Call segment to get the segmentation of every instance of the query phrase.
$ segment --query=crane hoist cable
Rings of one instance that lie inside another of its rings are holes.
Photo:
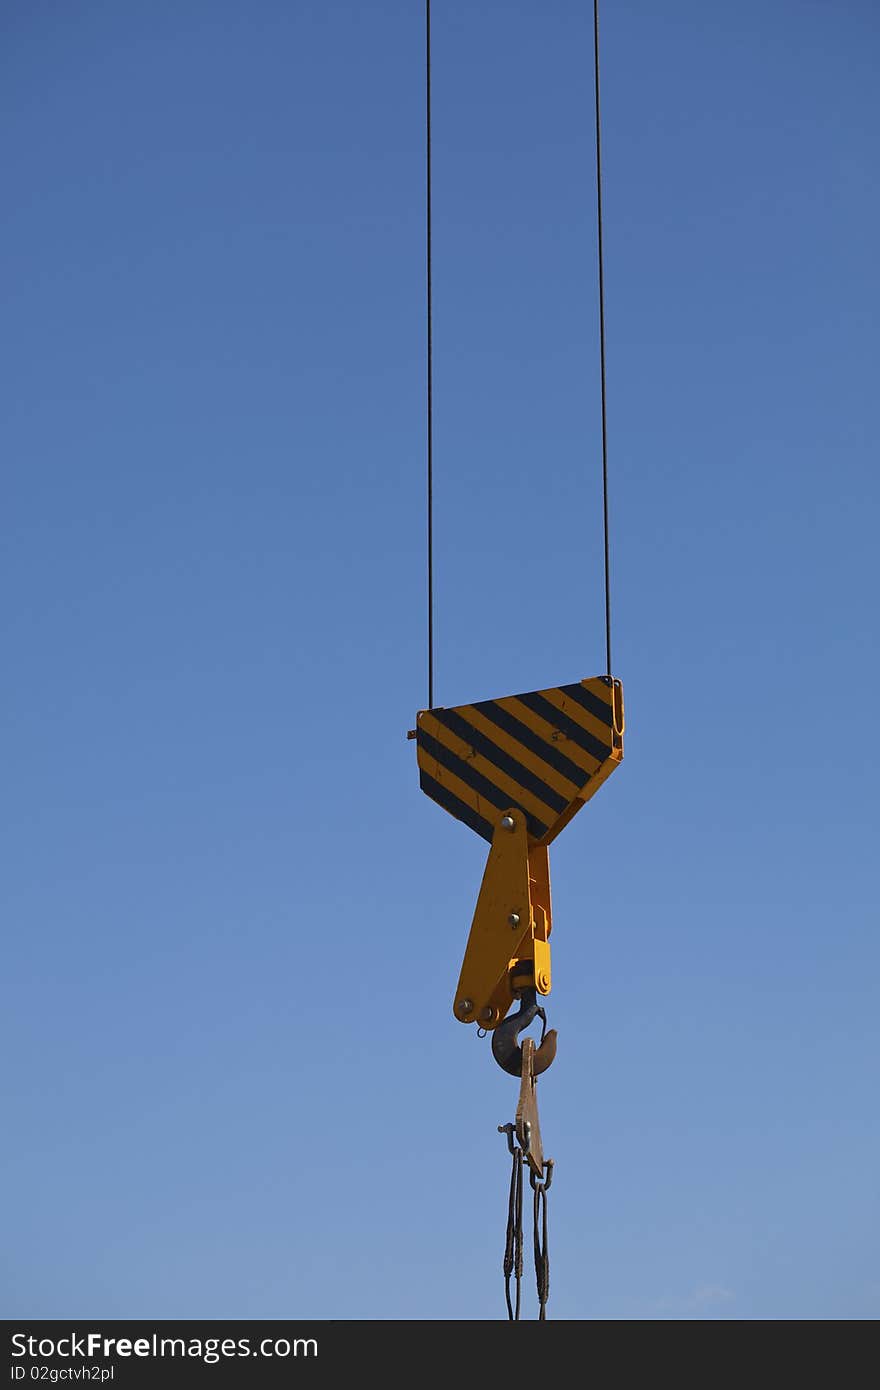
[[[427,581],[428,701],[409,736],[416,741],[421,790],[491,844],[453,1001],[454,1018],[492,1034],[492,1054],[503,1069],[521,1080],[515,1123],[502,1126],[513,1160],[504,1266],[509,1318],[519,1318],[522,1265],[522,1170],[527,1166],[534,1195],[535,1264],[540,1315],[544,1319],[549,1289],[549,1257],[547,1251],[547,1198],[554,1162],[544,1159],[537,1109],[536,1082],[556,1056],[556,1033],[546,1029],[546,1016],[538,1000],[551,990],[550,936],[552,925],[548,846],[622,762],[625,719],[622,683],[611,672],[610,553],[598,0],[593,1],[597,237],[606,672],[557,686],[449,707],[435,705],[434,622],[432,173],[431,0],[425,0],[426,76]],[[540,1043],[518,1037],[538,1016],[545,1026]],[[516,1278],[515,1303],[510,1294],[510,1277]]]

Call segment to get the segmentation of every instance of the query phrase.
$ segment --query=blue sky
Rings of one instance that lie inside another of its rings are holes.
[[[7,1317],[497,1318],[508,1162],[495,1125],[513,1116],[516,1089],[450,1007],[485,854],[481,840],[420,795],[409,729],[425,699],[423,12],[419,3],[82,3],[69,7],[8,3],[2,19],[3,302],[3,786],[7,1245],[12,1255],[0,1289]],[[879,1313],[877,1064],[877,609],[878,17],[872,4],[605,1],[602,33],[615,673],[625,681],[628,731],[624,766],[553,847],[554,994],[560,1056],[540,1085],[545,1146],[558,1163],[551,1204],[553,1318],[874,1318]],[[434,6],[437,702],[450,705],[568,682],[604,670],[589,12],[585,4],[450,0]]]

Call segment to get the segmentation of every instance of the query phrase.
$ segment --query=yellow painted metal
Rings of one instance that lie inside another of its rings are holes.
[[[498,815],[454,1001],[454,1014],[461,1022],[476,1022],[491,1031],[509,1011],[517,990],[532,984],[541,995],[551,992],[550,933],[552,924],[548,853],[545,846],[530,846],[525,817],[517,807],[511,807]]]
[[[499,811],[510,804],[525,814],[530,843],[548,845],[622,762],[624,721],[622,685],[618,679],[601,676],[562,686],[462,706],[421,711],[417,717],[416,738],[421,787],[427,795],[490,842]]]
[[[550,994],[551,985],[550,946],[549,938],[552,925],[549,866],[549,854],[546,846],[533,846],[529,852],[529,869],[532,927],[530,944],[532,953],[534,983],[538,993],[543,995]]]
[[[456,1018],[492,1029],[505,1017],[518,991],[533,985],[540,995],[551,992],[550,942],[551,916],[548,846],[622,761],[625,720],[621,681],[603,675],[571,684],[461,706],[420,711],[412,736],[416,740],[421,787],[428,796],[491,843],[453,1006]]]

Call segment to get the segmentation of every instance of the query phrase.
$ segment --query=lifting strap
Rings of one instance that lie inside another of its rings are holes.
[[[546,1320],[546,1307],[549,1297],[548,1193],[554,1173],[554,1160],[544,1158],[537,1112],[534,1040],[526,1039],[523,1044],[523,1066],[520,1096],[515,1123],[497,1126],[499,1133],[505,1133],[512,1161],[503,1270],[505,1282],[505,1294],[509,1320],[519,1320],[521,1309],[521,1283],[523,1271],[523,1169],[528,1166],[533,1196],[533,1251],[540,1320]],[[515,1282],[515,1296],[511,1298],[511,1277]]]

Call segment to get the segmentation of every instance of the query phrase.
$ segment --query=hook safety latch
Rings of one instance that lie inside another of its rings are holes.
[[[524,1073],[524,1060],[523,1047],[518,1043],[519,1035],[531,1024],[535,1017],[540,1017],[544,1026],[540,1043],[534,1051],[532,1075],[536,1076],[547,1070],[556,1056],[557,1042],[557,1033],[555,1029],[546,1030],[546,1012],[538,1004],[535,988],[526,988],[521,993],[519,1009],[496,1026],[492,1033],[492,1053],[500,1067],[510,1075],[521,1077]]]

